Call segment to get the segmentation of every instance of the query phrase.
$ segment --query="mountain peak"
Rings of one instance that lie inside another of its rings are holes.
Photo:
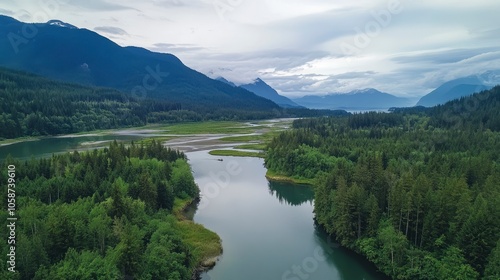
[[[372,88],[364,88],[366,89],[361,89],[352,91],[346,94],[369,94],[380,93],[380,91],[376,89]]]
[[[215,80],[223,82],[233,87],[236,87],[236,85],[232,82],[228,80],[221,76],[220,76],[216,78],[215,79]]]
[[[262,79],[258,78],[256,78],[253,82],[253,84],[265,83]]]
[[[294,107],[296,108],[301,106],[284,96],[279,95],[279,93],[260,78],[256,78],[251,84],[240,85],[240,87],[254,93],[259,96],[263,97],[272,101],[282,107]]]
[[[60,27],[73,29],[77,29],[77,27],[72,25],[59,20],[51,20],[46,23],[46,24]]]
[[[114,88],[141,98],[151,98],[166,100],[176,108],[195,111],[200,114],[207,112],[220,111],[224,115],[227,109],[266,112],[279,108],[276,104],[240,88],[224,85],[186,66],[176,56],[169,54],[152,52],[142,48],[134,47],[122,47],[105,37],[91,30],[76,27],[59,20],[53,20],[43,23],[25,23],[6,18],[0,18],[0,66],[31,72],[57,80],[101,87],[107,87]],[[29,44],[12,45],[8,33],[21,31],[24,26],[37,26],[37,33],[36,40],[31,40]],[[167,108],[161,110],[171,110]]]
[[[345,93],[331,93],[323,96],[311,95],[292,100],[297,103],[306,107],[316,109],[353,109],[357,110],[378,109],[387,109],[391,107],[402,107],[409,106],[410,101],[407,99],[395,96],[378,90],[373,88],[367,88],[363,89],[355,90]]]

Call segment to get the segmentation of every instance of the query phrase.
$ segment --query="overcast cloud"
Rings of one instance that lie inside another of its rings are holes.
[[[212,77],[222,76],[238,84],[249,82],[259,76],[285,96],[294,97],[332,92],[341,92],[370,87],[397,95],[414,97],[424,95],[445,81],[464,76],[500,69],[500,29],[498,19],[500,0],[455,1],[457,0],[369,0],[351,1],[329,0],[149,0],[142,1],[124,0],[91,0],[81,1],[59,0],[19,0],[0,4],[0,11],[22,20],[35,21],[58,19],[82,28],[93,30],[123,46],[139,46],[155,51],[174,53],[188,66]]]

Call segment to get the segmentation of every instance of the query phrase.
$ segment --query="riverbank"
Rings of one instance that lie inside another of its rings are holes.
[[[221,238],[216,233],[209,230],[203,226],[192,221],[184,215],[185,210],[193,205],[196,201],[192,199],[175,199],[174,206],[172,213],[174,214],[178,221],[177,225],[179,229],[183,240],[190,248],[196,263],[196,267],[192,267],[193,279],[197,279],[200,274],[214,267],[223,251]]]
[[[202,280],[217,279],[223,280],[288,279],[301,278],[292,272],[292,267],[309,268],[313,265],[315,269],[303,274],[310,279],[358,279],[377,280],[381,279],[353,254],[347,254],[345,250],[332,247],[329,237],[324,235],[313,223],[314,190],[309,186],[285,183],[270,182],[264,177],[267,171],[260,160],[251,160],[241,157],[221,157],[224,163],[230,161],[242,171],[230,173],[225,178],[226,164],[214,164],[215,157],[209,156],[206,151],[188,153],[196,183],[202,188],[200,207],[194,214],[193,220],[216,232],[223,240],[224,251],[223,255],[213,268],[200,275]],[[321,254],[321,258],[314,258],[315,252]],[[301,266],[305,260],[312,265]],[[215,179],[213,174],[221,175]]]
[[[149,124],[144,126],[116,128],[104,130],[83,131],[75,133],[49,136],[28,136],[12,139],[6,139],[0,140],[0,147],[27,142],[49,139],[59,139],[70,138],[72,139],[90,137],[124,137],[128,136],[142,138],[141,140],[133,140],[137,143],[142,143],[146,144],[153,140],[160,141],[166,145],[184,152],[188,152],[198,150],[205,150],[222,149],[239,145],[238,149],[248,149],[259,150],[264,149],[266,144],[275,135],[288,127],[291,122],[291,119],[276,119],[274,120],[261,120],[253,122],[243,121],[214,121],[194,122],[170,124]]]
[[[6,146],[22,142],[35,141],[40,140],[40,137],[20,137],[22,138],[8,139],[0,140],[0,147]]]
[[[269,180],[280,182],[284,182],[288,183],[299,184],[314,186],[317,182],[313,179],[301,178],[297,178],[284,175],[275,173],[275,172],[268,170],[267,171],[265,177]]]
[[[229,149],[227,150],[212,150],[208,153],[211,155],[218,156],[229,156],[246,157],[250,157],[265,158],[265,153],[261,152],[244,151],[238,150]]]

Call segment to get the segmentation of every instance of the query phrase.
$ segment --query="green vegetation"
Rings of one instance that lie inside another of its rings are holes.
[[[255,144],[247,144],[239,145],[234,148],[238,149],[242,149],[255,150],[265,150],[267,146],[266,144],[261,143],[257,143]]]
[[[4,69],[0,69],[0,138],[15,138],[25,136],[32,136],[66,134],[103,129],[144,125],[150,123],[165,121],[197,121],[203,119],[192,112],[180,110],[179,105],[165,101],[133,98],[115,90],[99,88],[94,88],[52,81],[44,78]]]
[[[238,136],[232,136],[226,137],[219,139],[222,141],[229,142],[233,142],[237,143],[241,142],[262,141],[270,141],[274,136],[278,135],[278,133],[274,131],[263,134],[257,134]]]
[[[202,122],[174,124],[166,126],[163,125],[156,128],[156,129],[160,129],[169,134],[235,134],[239,133],[243,134],[247,133],[251,133],[257,128],[249,126],[242,122],[230,121],[205,121]]]
[[[317,182],[316,181],[313,177],[313,179],[303,178],[295,176],[289,176],[278,174],[272,171],[273,170],[268,170],[266,173],[266,178],[273,181],[282,182],[287,182],[297,184],[313,185]]]
[[[17,263],[15,275],[3,269],[0,273],[0,279],[121,279],[125,278],[146,279],[190,279],[198,267],[207,259],[218,255],[221,251],[220,240],[216,234],[175,214],[177,210],[198,197],[199,192],[184,154],[164,147],[159,142],[153,141],[148,145],[131,145],[127,147],[114,141],[107,149],[81,153],[75,152],[21,162],[8,157],[0,166],[1,170],[7,170],[7,164],[15,165],[16,202],[18,219],[16,230]],[[0,260],[6,264],[7,246],[2,246]],[[0,180],[7,183],[7,172],[0,172]],[[1,239],[7,240],[8,231],[1,231]],[[8,212],[2,210],[0,217],[6,221]],[[5,199],[0,204],[3,209],[7,208]]]
[[[268,146],[265,163],[271,174],[315,180],[315,205],[316,221],[343,245],[364,255],[382,271],[395,279],[500,279],[500,154],[500,115],[500,86],[491,90],[428,110],[399,110],[393,114],[379,113],[356,114],[345,118],[304,119],[295,121],[292,130],[281,133]]]
[[[234,143],[244,142],[257,141],[262,139],[263,137],[262,135],[252,134],[253,135],[235,136],[224,137],[220,139],[221,141],[230,142],[236,142]]]
[[[229,156],[248,157],[255,157],[264,158],[265,156],[265,154],[261,152],[240,151],[238,151],[240,150],[213,150],[209,152],[210,155],[221,156]]]
[[[268,105],[261,108],[237,105],[225,102],[227,106],[204,108],[204,102],[212,102],[211,98],[190,100],[192,106],[167,100],[133,96],[113,89],[90,87],[80,85],[58,82],[26,73],[0,68],[0,139],[10,139],[28,136],[38,136],[68,134],[125,127],[134,127],[160,123],[198,122],[207,120],[226,121],[266,119],[282,117],[315,116],[333,114],[342,114],[346,112],[326,111],[319,111],[303,109],[284,109],[263,98],[256,98],[257,103],[261,102]],[[234,127],[230,127],[225,123],[210,122],[197,125],[174,125],[167,128],[170,133],[248,133],[248,129],[234,121]],[[241,89],[241,98],[256,99],[247,92]]]

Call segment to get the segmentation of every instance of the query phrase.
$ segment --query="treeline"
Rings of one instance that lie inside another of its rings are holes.
[[[493,131],[493,124],[500,107],[478,107],[476,111],[469,111],[470,117],[452,125],[440,124],[445,112],[452,110],[454,116],[463,116],[452,109],[468,99],[464,99],[439,108],[433,115],[426,115],[370,113],[341,118],[308,119],[295,121],[293,130],[282,133],[269,144],[265,164],[273,173],[300,178],[315,179],[315,207],[316,221],[344,245],[364,255],[382,271],[394,279],[500,279],[500,148],[500,133]],[[497,86],[490,94],[497,99],[499,94]],[[483,101],[488,105],[494,102]]]
[[[203,100],[193,100],[191,105],[177,102],[171,102],[160,99],[153,99],[148,96],[134,96],[110,89],[88,87],[54,81],[28,74],[0,68],[0,138],[15,138],[25,136],[55,135],[121,127],[140,126],[150,123],[168,122],[172,123],[192,121],[215,120],[249,120],[282,117],[333,115],[345,113],[344,111],[317,111],[305,109],[277,109],[269,110],[253,108],[249,109],[235,108],[229,104],[221,104],[215,109],[206,105]]]
[[[483,130],[488,129],[492,131],[500,131],[500,86],[493,87],[493,89],[476,93],[472,96],[464,97],[430,109],[427,115],[432,118],[430,125],[437,127],[442,127],[460,129],[464,127],[470,129],[478,129]]]
[[[119,127],[144,125],[149,122],[168,121],[175,121],[179,119],[195,120],[195,116],[181,110],[180,104],[130,97],[116,90],[88,87],[52,81],[44,78],[4,69],[0,69],[0,138],[14,138],[24,136],[53,135],[79,132],[100,129],[107,129]]]
[[[494,131],[500,131],[500,111],[497,109],[500,108],[500,85],[491,89],[473,94],[473,95],[450,101],[445,104],[429,108],[420,106],[408,108],[390,108],[391,111],[400,115],[413,115],[426,116],[431,118],[429,124],[433,127],[456,129],[461,129],[465,128],[474,129],[478,128],[482,130],[487,129]]]
[[[16,235],[16,273],[7,272],[4,268],[0,273],[0,279],[127,279],[190,279],[200,258],[195,247],[184,239],[185,233],[172,213],[175,198],[191,199],[198,197],[199,193],[184,154],[164,147],[155,141],[147,146],[133,144],[128,147],[114,142],[107,149],[81,153],[75,152],[44,159],[34,159],[22,162],[9,158],[0,166],[1,170],[7,170],[7,165],[15,165],[16,203],[17,214]],[[0,260],[6,265],[7,246],[2,246]],[[7,183],[7,172],[0,172],[0,180]],[[1,230],[1,239],[7,240],[7,231]],[[7,220],[7,211],[1,211],[2,220]],[[6,200],[2,200],[2,208],[6,209]]]

